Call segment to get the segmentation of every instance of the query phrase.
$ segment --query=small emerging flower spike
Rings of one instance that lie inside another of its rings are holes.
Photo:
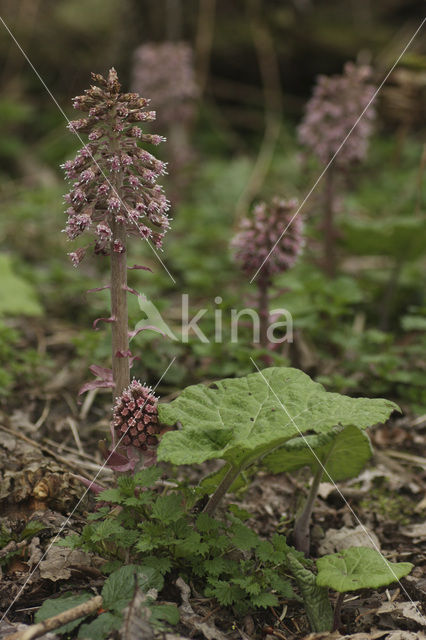
[[[154,447],[158,444],[157,435],[160,431],[158,419],[157,403],[158,399],[154,394],[151,388],[134,379],[131,383],[116,400],[113,410],[113,418],[112,425],[115,431],[117,439],[124,446],[132,446],[138,449],[145,451],[150,448]]]
[[[243,218],[231,245],[235,250],[235,259],[247,276],[251,277],[261,268],[260,274],[269,281],[273,275],[287,270],[293,266],[304,245],[303,228],[303,222],[300,215],[294,217],[298,204],[296,200],[285,200],[275,197],[268,206],[264,201],[255,206],[252,217]]]

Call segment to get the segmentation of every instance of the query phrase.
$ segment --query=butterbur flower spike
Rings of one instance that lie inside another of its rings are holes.
[[[346,63],[343,75],[327,76],[319,76],[312,97],[307,104],[304,118],[298,131],[300,142],[310,148],[323,164],[327,164],[337,152],[334,163],[341,168],[345,168],[354,162],[361,160],[365,157],[375,115],[375,106],[369,104],[375,94],[375,88],[371,82],[371,69],[367,66],[358,66],[352,63]],[[350,136],[345,140],[350,131]]]
[[[119,442],[119,446],[132,446],[140,450],[144,451],[157,446],[158,442],[157,437],[160,431],[157,406],[158,399],[155,395],[150,387],[144,385],[139,381],[134,379],[116,400],[113,409],[112,428],[113,426],[115,439]]]
[[[114,237],[114,226],[117,222],[124,230],[126,235],[151,239],[156,246],[160,248],[165,233],[170,226],[167,214],[169,203],[161,187],[155,183],[165,172],[165,164],[141,147],[139,143],[157,144],[165,139],[144,132],[137,124],[155,120],[155,112],[145,110],[148,101],[134,93],[121,93],[116,71],[112,68],[106,78],[99,74],[91,74],[96,83],[81,96],[76,97],[73,102],[74,108],[87,113],[86,117],[70,123],[69,130],[88,135],[89,142],[77,154],[74,160],[65,162],[62,166],[68,180],[72,182],[70,191],[64,198],[71,206],[67,209],[68,219],[65,231],[70,239],[74,239],[84,232],[91,232],[95,239],[94,250],[97,255],[125,251],[124,244]],[[70,254],[74,266],[78,265],[84,254],[81,249]]]
[[[285,271],[293,266],[304,245],[303,228],[303,222],[300,215],[295,215],[298,204],[296,200],[285,200],[275,197],[268,206],[265,201],[255,206],[252,217],[243,218],[231,245],[235,251],[235,259],[248,277],[254,276],[260,268],[263,279],[269,280],[273,275]]]

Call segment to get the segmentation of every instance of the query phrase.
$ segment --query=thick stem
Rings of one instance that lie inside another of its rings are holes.
[[[210,498],[208,502],[203,511],[209,515],[212,516],[220,502],[227,492],[232,485],[235,480],[238,476],[241,470],[239,467],[235,467],[231,466],[231,467],[226,474],[215,491]]]
[[[332,278],[335,276],[336,267],[335,248],[334,208],[335,192],[335,174],[333,166],[331,164],[325,175],[324,210],[323,234],[324,267],[328,276]]]
[[[323,473],[323,468],[321,465],[315,474],[304,508],[296,521],[293,535],[296,549],[307,554],[309,553],[310,545],[310,524],[313,507]]]
[[[338,597],[335,604],[334,612],[333,631],[337,631],[341,625],[341,610],[344,599],[345,594],[343,593],[339,593]]]
[[[258,290],[258,307],[260,324],[259,322],[259,340],[261,348],[267,348],[268,344],[267,332],[268,328],[269,312],[269,280],[268,276],[264,274],[263,270],[261,270],[257,278]]]
[[[111,250],[111,316],[116,319],[112,324],[112,364],[113,378],[115,385],[113,392],[115,397],[121,395],[122,391],[130,384],[130,374],[129,359],[128,354],[123,357],[117,355],[118,353],[127,354],[129,349],[128,326],[127,289],[126,232],[124,226],[119,224],[113,219],[111,226],[113,235],[112,238],[112,244],[116,240],[120,242],[124,249],[123,253],[118,253]]]

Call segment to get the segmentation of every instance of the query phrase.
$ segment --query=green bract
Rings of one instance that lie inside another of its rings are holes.
[[[308,375],[296,369],[274,367],[237,379],[226,379],[215,383],[209,387],[201,384],[187,387],[179,397],[170,403],[159,405],[159,416],[162,423],[172,425],[179,422],[182,430],[168,432],[163,437],[158,450],[158,459],[178,464],[201,463],[206,460],[214,458],[224,459],[236,467],[242,468],[302,433],[313,432],[320,434],[327,434],[337,425],[364,428],[387,419],[392,411],[399,408],[391,401],[380,399],[351,398],[335,393],[326,392],[322,385],[312,381]]]
[[[367,547],[351,547],[338,553],[325,556],[317,560],[318,575],[316,581],[317,585],[321,587],[329,587],[340,593],[367,588],[378,588],[399,580],[410,572],[414,565],[408,562],[398,563],[388,562],[379,552]]]

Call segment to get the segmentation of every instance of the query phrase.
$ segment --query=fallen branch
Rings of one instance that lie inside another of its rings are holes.
[[[96,613],[102,605],[103,601],[102,596],[96,596],[86,602],[45,620],[43,622],[32,625],[23,631],[20,631],[7,636],[4,640],[32,640],[41,636],[47,632],[51,631],[79,618],[87,616]]]

